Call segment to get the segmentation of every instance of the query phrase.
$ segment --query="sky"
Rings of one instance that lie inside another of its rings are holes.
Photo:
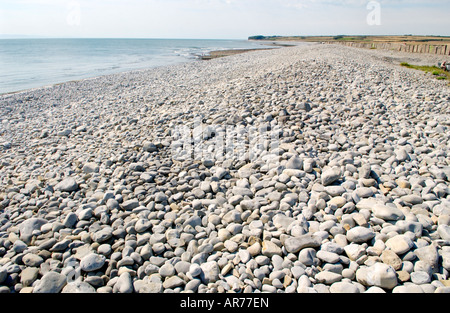
[[[42,37],[73,38],[179,38],[202,39],[244,39],[253,35],[297,35],[301,36],[324,35],[433,35],[450,36],[450,0],[381,0],[375,1],[361,0],[179,0],[0,0],[0,35],[22,35]]]

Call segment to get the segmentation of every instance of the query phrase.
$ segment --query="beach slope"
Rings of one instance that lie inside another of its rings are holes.
[[[188,291],[199,292],[399,292],[449,292],[450,238],[449,164],[450,90],[446,82],[434,79],[433,75],[400,66],[400,62],[435,64],[444,61],[437,56],[362,49],[333,45],[311,45],[250,52],[221,58],[106,76],[0,96],[0,292],[101,292],[108,293]]]

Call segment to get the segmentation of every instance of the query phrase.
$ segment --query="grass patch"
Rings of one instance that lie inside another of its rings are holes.
[[[441,80],[449,80],[450,82],[450,72],[445,71],[442,69],[436,66],[428,66],[412,65],[406,62],[402,62],[400,65],[404,67],[410,68],[423,71],[429,73],[433,74],[432,75],[436,76],[436,79]]]
[[[339,35],[332,38],[335,40],[338,41],[367,41],[367,36],[351,36]]]

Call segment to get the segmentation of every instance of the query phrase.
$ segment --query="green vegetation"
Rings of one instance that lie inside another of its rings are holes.
[[[436,66],[428,66],[412,65],[408,63],[404,62],[403,61],[400,65],[404,67],[410,68],[423,71],[429,73],[433,74],[432,75],[436,76],[436,79],[441,80],[449,80],[450,82],[450,72],[448,72]]]
[[[262,35],[258,35],[256,36],[252,36],[247,39],[251,40],[264,40],[266,37]]]
[[[248,37],[248,40],[281,40],[284,38],[281,36],[276,36],[278,35],[270,36],[256,35],[258,36],[252,36]],[[301,37],[289,37],[297,40],[301,39]]]
[[[368,36],[352,36],[350,37],[342,35],[337,36],[333,37],[334,40],[341,41],[366,41],[367,37]]]

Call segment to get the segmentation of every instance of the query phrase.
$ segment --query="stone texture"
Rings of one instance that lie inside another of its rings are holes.
[[[67,283],[67,281],[66,276],[63,275],[59,273],[52,271],[50,271],[43,276],[38,283],[34,286],[33,293],[57,293],[61,292],[64,287]]]
[[[414,244],[410,238],[404,235],[398,235],[391,238],[386,241],[386,246],[389,248],[398,255],[399,255],[403,254],[407,252],[412,248]]]
[[[315,248],[320,246],[321,242],[320,237],[308,234],[300,236],[288,238],[285,240],[284,245],[287,251],[291,253],[296,253],[305,248]]]
[[[66,178],[54,186],[55,190],[59,190],[63,192],[71,192],[75,191],[79,189],[79,187],[77,183],[74,178]]]
[[[356,278],[358,282],[366,286],[376,286],[385,289],[392,289],[398,284],[396,273],[394,269],[390,266],[386,264],[380,263],[376,263],[369,267],[362,267],[356,271]]]
[[[358,226],[353,228],[348,231],[347,232],[347,237],[348,241],[357,243],[361,243],[366,242],[370,240],[375,237],[375,232],[371,229],[363,227]]]
[[[102,268],[105,263],[106,259],[105,256],[94,253],[90,253],[82,258],[80,265],[81,269],[86,272],[90,272],[95,271],[101,268]]]

